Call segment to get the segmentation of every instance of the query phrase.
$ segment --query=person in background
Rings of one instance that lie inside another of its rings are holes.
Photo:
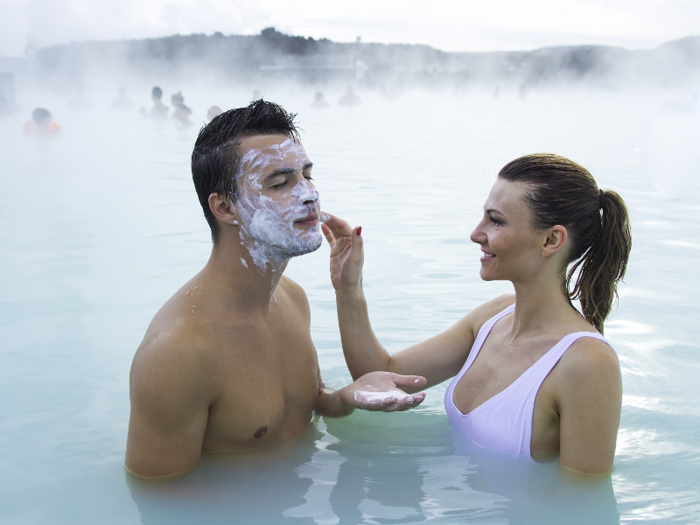
[[[161,88],[155,85],[152,89],[151,97],[153,102],[153,106],[150,111],[150,117],[157,119],[163,119],[167,118],[168,112],[168,107],[163,104],[161,99],[163,93]]]
[[[10,110],[4,95],[0,94],[0,116],[9,116],[10,114]]]
[[[311,107],[316,108],[325,108],[329,107],[329,105],[325,100],[325,98],[323,92],[319,90],[315,92],[314,100],[311,105]]]
[[[342,106],[349,107],[353,107],[361,104],[361,98],[355,94],[352,85],[348,85],[344,94],[340,98],[338,104]]]
[[[133,106],[132,100],[125,96],[126,88],[122,86],[118,88],[118,96],[111,103],[111,108],[115,110],[131,110]]]
[[[445,395],[445,409],[456,434],[486,449],[513,456],[530,456],[535,459],[558,456],[561,467],[584,474],[609,474],[613,464],[622,400],[621,374],[617,355],[602,334],[604,321],[610,312],[617,285],[624,276],[631,247],[631,237],[626,205],[616,192],[600,190],[590,173],[578,164],[557,155],[535,153],[509,162],[500,172],[484,206],[483,217],[470,237],[482,250],[480,275],[483,280],[506,280],[513,283],[515,294],[499,297],[476,308],[444,332],[392,355],[379,343],[370,324],[367,305],[362,289],[363,244],[360,227],[354,228],[334,216],[321,227],[331,246],[331,278],[335,291],[343,349],[352,378],[377,370],[426,376],[428,388],[454,377]],[[582,314],[573,306],[572,299],[580,299]]]
[[[172,118],[181,122],[183,126],[188,127],[193,125],[189,118],[189,116],[192,112],[190,108],[184,104],[184,98],[180,90],[171,96],[171,102],[174,108],[174,112]]]
[[[214,119],[214,118],[222,113],[222,109],[219,107],[215,105],[210,107],[207,112],[207,120],[210,121]]]
[[[69,109],[75,112],[88,112],[93,109],[93,105],[92,100],[84,93],[83,84],[78,84],[76,88],[76,92],[75,96],[70,99],[69,104]]]
[[[32,119],[24,123],[24,129],[25,133],[33,135],[55,135],[59,134],[62,127],[52,120],[52,116],[50,112],[43,108],[36,108],[32,113]]]

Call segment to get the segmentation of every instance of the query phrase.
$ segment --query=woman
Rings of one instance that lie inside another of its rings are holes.
[[[445,406],[453,428],[486,448],[513,455],[530,454],[534,459],[558,454],[561,466],[585,474],[608,474],[612,467],[620,415],[622,389],[619,363],[614,351],[601,334],[619,282],[624,275],[631,245],[628,217],[623,200],[616,192],[599,190],[593,177],[581,166],[565,158],[545,153],[517,158],[502,169],[485,204],[483,217],[470,237],[482,249],[480,276],[485,280],[511,280],[516,294],[500,297],[478,307],[441,334],[390,356],[380,344],[371,329],[361,282],[363,254],[361,227],[353,229],[335,216],[322,228],[331,246],[331,276],[336,292],[341,335],[346,361],[354,378],[375,370],[426,376],[428,388],[455,376],[446,393]],[[570,299],[580,299],[583,316],[574,308]]]

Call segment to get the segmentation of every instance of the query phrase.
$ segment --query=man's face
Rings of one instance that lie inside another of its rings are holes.
[[[312,165],[300,143],[285,135],[256,135],[244,138],[238,148],[240,159],[238,172],[236,176],[238,199],[231,205],[238,217],[242,242],[249,249],[256,265],[262,267],[273,259],[285,259],[314,251],[320,247],[322,240],[319,224],[320,206],[319,195],[312,183],[311,173]]]

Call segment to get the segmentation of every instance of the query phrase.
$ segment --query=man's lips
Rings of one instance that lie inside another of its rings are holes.
[[[312,213],[307,216],[300,219],[295,220],[294,223],[301,226],[314,226],[318,224],[318,214]]]

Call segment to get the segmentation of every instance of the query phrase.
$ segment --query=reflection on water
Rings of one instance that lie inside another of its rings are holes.
[[[140,481],[129,475],[124,475],[144,525],[155,524],[197,523],[204,519],[211,524],[236,522],[245,523],[275,523],[280,521],[285,510],[303,506],[305,494],[314,481],[301,475],[299,471],[314,463],[318,451],[316,441],[320,435],[311,425],[305,432],[283,443],[247,454],[228,454],[204,456],[199,467],[186,478],[169,483],[157,483]],[[293,522],[314,524],[314,509],[307,514],[303,514]]]
[[[478,279],[478,250],[468,239],[498,168],[521,154],[545,150],[566,155],[590,168],[602,186],[620,191],[630,207],[634,241],[628,276],[605,332],[620,355],[625,396],[614,475],[589,483],[564,476],[555,463],[515,462],[454,441],[442,406],[445,384],[433,388],[419,410],[398,414],[356,413],[346,419],[320,419],[294,439],[250,454],[206,456],[193,474],[172,484],[145,484],[125,475],[122,466],[128,416],[128,373],[132,355],[156,309],[207,261],[210,239],[189,176],[189,155],[197,131],[125,116],[63,114],[59,103],[49,105],[64,129],[56,140],[31,141],[21,133],[22,118],[0,120],[0,385],[0,446],[0,521],[11,523],[279,523],[356,524],[363,523],[614,523],[641,520],[662,523],[700,521],[696,474],[700,469],[699,357],[700,282],[695,268],[700,237],[700,169],[697,116],[657,113],[664,97],[651,94],[534,94],[523,101],[503,91],[498,100],[476,92],[460,99],[415,93],[390,102],[363,92],[363,105],[351,111],[309,112],[307,95],[280,91],[269,96],[300,113],[304,144],[312,162],[324,209],[362,225],[367,254],[364,280],[373,322],[382,343],[393,352],[446,328],[479,303],[509,290],[505,283],[484,283]],[[326,384],[337,388],[350,380],[340,349],[333,291],[328,281],[326,246],[316,253],[292,261],[287,273],[307,290],[312,310],[312,333]],[[195,110],[211,106],[204,92],[186,89]],[[249,92],[233,96],[230,106],[247,103]]]
[[[126,476],[133,500],[137,505],[143,524],[192,523],[205,516],[208,523],[230,523],[232,519],[242,522],[277,523],[283,518],[292,523],[324,524],[345,523],[415,523],[425,521],[529,524],[534,523],[618,524],[619,520],[610,476],[597,480],[584,480],[561,471],[554,462],[538,463],[531,460],[513,460],[464,443],[456,445],[444,418],[437,415],[411,417],[356,414],[349,421],[320,419],[304,433],[282,444],[248,454],[216,455],[206,456],[197,470],[186,478],[170,483],[145,482]]]

